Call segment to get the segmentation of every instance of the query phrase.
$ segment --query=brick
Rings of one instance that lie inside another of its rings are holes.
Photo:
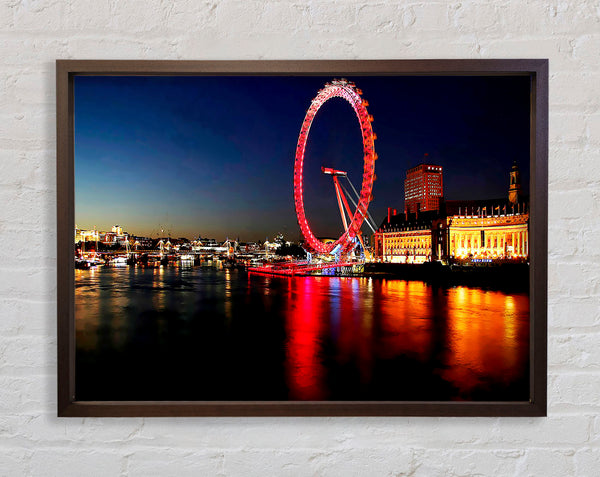
[[[36,450],[31,459],[31,465],[32,475],[42,475],[46,477],[64,477],[65,475],[95,477],[117,476],[120,475],[124,465],[124,461],[123,457],[113,452],[104,452],[93,449],[85,450],[80,450],[72,449],[67,446],[62,448]]]
[[[591,438],[589,442],[590,445],[598,446],[596,445],[600,443],[600,417],[598,417],[597,413],[591,413],[592,415],[592,421],[593,419],[591,430]]]
[[[549,366],[554,366],[562,368],[571,368],[586,369],[591,371],[600,369],[600,350],[596,345],[600,339],[600,334],[593,333],[579,334],[568,333],[570,334],[549,337]]]
[[[408,449],[403,451],[396,448],[383,449],[379,448],[364,448],[331,450],[325,449],[309,449],[297,448],[293,450],[241,449],[237,451],[228,451],[224,452],[223,475],[244,475],[249,477],[253,476],[274,475],[289,476],[306,475],[333,476],[341,475],[354,476],[391,474],[398,475],[408,474],[413,466],[412,459],[412,451]],[[251,467],[246,464],[252,462]]]
[[[168,28],[182,31],[197,30],[200,25],[203,28],[214,26],[217,18],[217,13],[220,3],[214,0],[210,1],[203,1],[181,2],[167,6]]]
[[[183,34],[173,46],[176,58],[184,58],[190,55],[201,55],[203,59],[233,59],[224,53],[227,49],[227,44],[234,41],[227,38],[224,32],[212,27],[208,27],[199,31],[188,32]]]
[[[0,219],[0,223],[4,227],[8,226],[15,227],[18,223],[28,228],[32,225],[38,224],[42,228],[48,229],[47,224],[55,222],[56,206],[56,193],[54,188],[46,190],[29,190],[23,187],[0,186],[0,201],[11,204],[10,208],[5,209],[2,219]]]
[[[385,448],[366,448],[358,447],[347,449],[341,449],[333,451],[316,453],[310,458],[309,467],[311,475],[328,476],[334,477],[339,475],[359,477],[369,475],[410,475],[416,466],[414,459],[414,452],[411,448],[399,449],[395,447]],[[292,471],[288,475],[295,475]]]
[[[8,449],[4,448],[0,453],[0,477],[11,477],[23,475],[31,475],[30,464],[30,460],[33,453],[31,449],[20,448],[14,449]]]
[[[513,476],[518,475],[516,471],[526,452],[524,449],[506,450],[444,450],[420,449],[415,452],[415,469],[414,474],[398,474],[421,476],[437,475],[441,476],[452,475],[469,476],[474,475]]]
[[[7,30],[12,28],[14,23],[13,16],[13,10],[14,6],[8,2],[0,2],[0,30]]]
[[[374,33],[378,35],[387,32],[396,32],[404,27],[404,9],[398,4],[380,4],[367,4],[360,7],[357,13],[357,27]],[[345,25],[350,22],[344,22]],[[412,20],[408,23],[412,24]]]
[[[230,2],[222,3],[217,10],[216,15],[216,28],[230,31],[234,31],[239,30],[243,36],[256,31],[260,26],[260,19],[266,7],[264,3],[251,0],[244,2]]]
[[[559,228],[554,228],[548,231],[548,252],[550,257],[562,257],[566,254],[576,255],[582,253],[582,249],[584,242],[583,237],[584,231],[571,227],[563,227]]]
[[[318,2],[309,5],[309,19],[308,28],[317,27],[327,32],[345,30],[354,28],[363,29],[368,29],[367,25],[362,24],[361,18],[371,20],[363,14],[360,7],[358,8],[350,2]],[[372,11],[381,9],[382,5],[380,4]],[[303,27],[303,22],[298,25]],[[304,17],[304,13],[301,13],[301,17]],[[368,8],[368,6],[363,6],[363,8]]]
[[[452,31],[453,27],[450,17],[450,13],[454,13],[454,9],[446,3],[443,2],[439,3],[421,3],[413,4],[410,8],[415,18],[415,22],[410,26],[418,31],[425,31],[429,30],[436,31],[443,31],[448,34],[448,30]]]
[[[139,0],[132,0],[111,11],[110,20],[110,28],[115,31],[122,32],[134,31],[137,32],[147,32],[159,30],[162,27],[168,27],[170,20],[168,13],[169,9],[156,0],[149,1]],[[135,21],[131,22],[134,17]]]
[[[596,372],[577,372],[570,372],[560,374],[550,375],[548,385],[549,399],[555,404],[566,404],[584,406],[595,409],[600,408],[600,393],[597,392],[600,388],[600,373]]]
[[[0,375],[0,413],[6,415],[18,413],[27,413],[38,412],[44,409],[46,398],[43,387],[44,383],[36,376],[25,376],[21,377],[7,376]]]
[[[15,186],[20,189],[25,188],[29,190],[46,190],[50,187],[55,187],[56,180],[55,163],[55,159],[56,153],[44,150],[38,151],[28,151],[5,149],[0,151],[0,187],[5,186]]]
[[[559,432],[561,445],[569,445],[576,446],[585,443],[589,438],[590,417],[584,416],[558,416],[550,414],[547,418],[500,419],[497,428],[490,437],[490,441],[502,448],[508,448],[515,446],[520,449],[526,448],[531,446],[550,447],[556,442],[556,433]]]
[[[264,5],[264,8],[257,19],[256,30],[269,30],[270,33],[299,31],[299,29],[306,28],[309,24],[310,18],[307,10],[298,7],[298,5],[287,3],[269,2]]]
[[[142,59],[146,48],[144,43],[133,37],[129,38],[115,38],[94,36],[90,38],[73,38],[68,41],[67,51],[69,52],[68,56],[75,58],[112,59],[115,57],[115,51],[119,51],[119,58],[138,58]]]
[[[402,58],[420,59],[424,57],[450,59],[458,57],[468,59],[477,58],[481,57],[480,50],[481,46],[475,37],[463,36],[445,44],[443,48],[440,48],[440,39],[438,34],[432,35],[430,31],[422,34],[419,32],[413,35],[402,36],[396,47],[401,54]],[[365,50],[363,54],[367,55],[369,51]]]
[[[452,24],[462,33],[479,33],[484,32],[487,37],[492,37],[504,36],[507,28],[511,26],[507,19],[507,5],[495,4],[483,4],[474,3],[456,4],[449,7],[449,14]]]
[[[53,0],[40,0],[33,2],[15,2],[13,5],[13,29],[19,31],[55,31],[62,29],[62,20],[65,14],[65,3]]]
[[[0,340],[0,376],[5,375],[18,375],[22,373],[44,374],[49,372],[53,372],[56,368],[56,342],[55,338],[34,336],[27,336],[23,337],[8,337]]]
[[[551,329],[555,329],[558,327],[574,328],[581,327],[592,327],[600,325],[600,304],[597,299],[593,299],[589,297],[584,297],[579,299],[570,298],[567,300],[561,300],[555,303],[550,303],[548,307],[548,324]]]
[[[554,106],[562,105],[571,106],[576,106],[580,108],[587,109],[597,108],[600,103],[600,72],[585,72],[578,71],[574,72],[558,72],[550,74],[550,104]]]
[[[160,448],[158,449],[145,449],[132,452],[127,459],[127,475],[143,477],[155,475],[172,475],[173,469],[177,469],[177,475],[181,477],[192,477],[204,475],[209,476],[226,475],[221,473],[224,457],[222,452],[208,452],[196,449],[184,450],[177,450]]]
[[[143,42],[138,41],[134,36],[120,39],[114,39],[99,35],[94,35],[90,37],[74,38],[69,40],[68,46],[69,56],[79,58],[110,59],[114,58],[114,51],[119,51],[120,57],[124,58],[139,59],[176,59],[175,49],[178,39],[161,38],[159,39],[153,38]]]
[[[408,423],[406,428],[410,430],[410,438],[409,443],[414,443],[420,446],[439,448],[443,448],[446,442],[450,440],[458,447],[470,446],[483,444],[489,441],[493,435],[493,431],[497,425],[497,420],[491,419],[482,420],[475,418],[454,418],[450,419],[436,418],[431,418],[417,419],[411,418]]]
[[[548,208],[549,220],[558,219],[572,219],[590,217],[594,216],[598,209],[598,203],[597,194],[592,188],[582,188],[578,190],[568,191],[562,191],[558,193],[549,193],[548,204]]]
[[[41,134],[45,136],[49,139],[55,139],[56,116],[54,108],[46,111],[38,111],[30,106],[23,105],[19,110],[14,113],[0,115],[0,144],[6,140],[10,140],[12,144],[17,144],[21,141],[29,140]]]
[[[578,449],[574,457],[575,473],[573,473],[579,477],[595,477],[598,473],[598,469],[600,469],[600,449],[587,447],[582,449]]]
[[[550,113],[549,122],[549,137],[552,142],[561,144],[568,143],[577,143],[582,144],[586,137],[586,124],[585,119],[580,113],[574,112]]]
[[[600,243],[600,229],[591,229],[583,230],[582,234],[581,245],[581,253],[588,259],[597,255],[600,251],[597,247],[597,244]]]
[[[307,470],[311,469],[311,461],[319,457],[328,451],[322,450],[313,450],[297,449],[293,451],[246,449],[241,449],[237,451],[233,450],[224,452],[223,467],[223,475],[244,475],[248,477],[258,477],[266,475],[279,475],[283,477],[290,477],[298,475]],[[252,466],[247,464],[252,461]]]
[[[597,279],[600,272],[595,263],[587,263],[583,264],[573,263],[558,263],[550,262],[548,265],[548,293],[552,296],[553,293],[558,293],[566,295],[570,297],[581,298],[598,295],[599,290]]]
[[[575,475],[574,470],[574,450],[529,449],[522,464],[517,470],[516,475],[537,475],[560,476]]]
[[[581,189],[583,185],[589,184],[597,181],[600,176],[600,149],[589,146],[572,148],[565,145],[561,147],[553,147],[550,152],[549,171],[549,186],[552,190],[577,189]]]
[[[181,419],[172,420],[177,427],[165,429],[160,421],[150,420],[146,422],[140,433],[140,439],[152,439],[155,445],[167,445],[184,446],[191,441],[194,445],[206,448],[216,448],[232,446],[243,446],[245,442],[249,442],[261,439],[262,445],[268,448],[280,448],[292,445],[296,447],[309,447],[314,444],[327,446],[344,436],[348,436],[348,426],[343,421],[339,422],[310,417],[305,419],[295,418],[289,418],[283,421],[273,418],[251,419],[203,419],[199,420]],[[275,433],[271,431],[275,425],[279,430]],[[236,428],[234,433],[230,430]],[[239,428],[235,426],[241,424]]]
[[[31,104],[40,105],[45,105],[53,111],[56,99],[56,92],[55,83],[53,80],[53,74],[47,71],[42,70],[32,71],[27,70],[25,71],[17,71],[6,79],[9,84],[5,93],[14,101],[27,105]]]
[[[44,336],[51,332],[54,332],[56,312],[56,308],[53,304],[46,301],[34,301],[27,299],[3,298],[3,304],[2,337],[29,336]]]
[[[33,409],[34,403],[27,406],[32,410],[24,410],[18,414],[8,415],[0,420],[0,447],[12,442],[16,445],[34,441],[40,448],[49,447],[67,447],[80,450],[87,450],[92,446],[98,449],[102,448],[115,450],[116,445],[133,447],[138,444],[152,446],[151,441],[139,438],[139,433],[144,421],[139,418],[129,418],[109,419],[57,418],[56,389],[56,382],[54,378],[45,383],[42,396],[45,401],[42,408]]]
[[[523,35],[552,36],[559,34],[569,34],[578,35],[583,33],[596,32],[599,24],[598,12],[592,2],[579,2],[572,4],[559,0],[554,0],[547,2],[540,2],[514,3],[519,6],[511,11],[511,26],[507,25],[507,28],[513,28]]]
[[[594,34],[580,35],[572,40],[573,50],[573,57],[580,67],[587,69],[590,69],[597,72],[600,68],[600,57],[597,53],[597,45],[600,44],[600,34],[596,33]]]
[[[0,43],[0,55],[3,66],[16,66],[20,68],[31,65],[37,68],[43,67],[54,73],[55,67],[55,60],[60,58],[65,59],[70,57],[67,51],[68,38],[41,38],[31,35],[14,35],[2,39]],[[41,62],[47,62],[43,65]]]
[[[109,0],[79,0],[75,3],[68,2],[66,6],[66,13],[64,19],[64,26],[66,30],[75,32],[90,31],[94,31],[105,32],[110,29],[112,20],[112,12]],[[83,11],[87,13],[83,15],[78,13]]]
[[[586,136],[589,144],[598,145],[600,144],[600,114],[591,114],[587,115],[586,126],[585,130]]]

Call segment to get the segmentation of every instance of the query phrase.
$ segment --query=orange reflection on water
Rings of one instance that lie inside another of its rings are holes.
[[[96,270],[92,268],[89,270],[75,270],[75,281],[76,285],[75,290],[75,322],[77,346],[87,350],[94,349],[97,345],[98,338],[97,331],[100,319],[101,304],[99,298],[100,293],[99,287],[89,286],[88,283],[94,283]]]
[[[88,351],[96,349],[100,346],[109,345],[119,349],[126,341],[128,332],[124,310],[131,302],[129,286],[129,279],[131,271],[126,268],[111,268],[104,270],[98,270],[93,268],[89,270],[75,270],[75,323],[77,348]],[[164,299],[164,294],[153,294],[152,299],[156,306],[162,306]],[[160,287],[161,283],[159,279],[154,286]]]
[[[389,359],[402,355],[409,355],[423,361],[430,357],[433,331],[431,289],[424,282],[393,280],[383,280],[380,285],[381,298],[380,333],[377,352],[380,358]]]
[[[485,385],[486,382],[503,383],[510,383],[523,374],[527,361],[529,330],[528,310],[529,298],[524,294],[507,295],[501,292],[460,287],[448,290],[447,310],[448,330],[448,352],[446,362],[446,368],[442,374],[445,379],[451,382],[463,392],[468,393],[475,387]]]

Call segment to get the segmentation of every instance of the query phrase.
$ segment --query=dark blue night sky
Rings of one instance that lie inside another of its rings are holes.
[[[298,135],[306,110],[319,89],[334,77],[113,77],[76,76],[75,81],[75,164],[76,226],[106,230],[116,223],[135,235],[189,237],[239,238],[244,241],[272,239],[280,231],[290,240],[300,239],[293,202],[293,166]],[[403,210],[403,181],[407,169],[426,160],[444,166],[444,194],[446,199],[479,199],[507,197],[510,166],[516,160],[521,170],[524,193],[528,193],[529,169],[529,77],[361,77],[347,76],[363,91],[378,139],[374,145],[379,156],[370,211],[378,225],[387,213],[387,206]],[[350,105],[337,97],[323,105],[311,127],[305,162],[305,199],[307,216],[316,235],[337,237],[343,230],[331,177],[321,174],[321,165],[346,170],[358,190],[362,176],[362,146],[359,125]]]

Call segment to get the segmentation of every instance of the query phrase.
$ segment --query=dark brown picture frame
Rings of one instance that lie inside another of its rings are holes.
[[[408,60],[276,61],[149,61],[127,60],[56,60],[57,116],[57,270],[58,358],[58,416],[331,416],[545,416],[547,395],[547,228],[548,104],[548,59],[488,59],[484,60]],[[531,78],[530,179],[530,383],[530,399],[522,402],[394,402],[279,401],[275,402],[153,401],[76,401],[75,396],[75,374],[74,249],[73,237],[74,223],[74,112],[73,78],[77,75],[260,75],[270,75],[464,75],[525,75]]]

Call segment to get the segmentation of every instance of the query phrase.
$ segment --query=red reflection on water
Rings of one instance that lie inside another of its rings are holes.
[[[462,287],[435,287],[422,282],[365,278],[335,277],[254,277],[252,283],[241,281],[235,273],[224,272],[208,281],[196,281],[190,291],[175,292],[166,285],[180,279],[179,269],[130,270],[107,269],[95,271],[76,271],[75,307],[77,350],[96,350],[109,345],[116,349],[123,346],[124,338],[133,339],[143,321],[138,318],[143,311],[155,313],[168,309],[195,310],[198,294],[219,298],[214,306],[228,323],[254,319],[244,309],[260,309],[260,305],[279,321],[274,324],[275,334],[265,336],[262,330],[251,336],[258,346],[267,345],[269,359],[277,360],[272,380],[277,390],[287,385],[289,400],[353,399],[357,395],[387,400],[388,396],[410,396],[411,388],[429,389],[431,393],[417,399],[490,399],[505,393],[526,397],[529,360],[529,297],[524,293],[509,293]],[[158,327],[166,323],[158,319],[156,337],[162,339],[169,331]],[[232,359],[251,360],[252,356],[241,354]],[[285,362],[279,367],[282,347],[285,349]],[[235,293],[241,283],[247,287],[246,292]],[[215,350],[231,343],[223,341],[215,344]],[[129,321],[123,322],[126,312]]]
[[[469,399],[473,392],[501,390],[527,375],[529,342],[529,297],[525,294],[507,294],[503,292],[461,287],[447,289],[434,287],[422,282],[394,280],[368,281],[363,279],[295,277],[290,280],[289,311],[286,322],[287,340],[287,356],[286,371],[291,400],[326,400],[330,390],[327,385],[337,378],[332,375],[331,363],[335,363],[338,369],[354,369],[358,372],[356,386],[368,386],[376,367],[399,358],[413,360],[422,364],[423,369],[451,384],[456,390],[455,399]],[[323,361],[326,353],[330,360],[328,364]],[[398,376],[389,376],[384,379],[395,380]],[[323,348],[326,342],[332,343],[328,349]]]
[[[366,385],[371,381],[373,364],[373,350],[372,335],[373,319],[372,296],[372,280],[363,278],[359,279],[346,277],[340,278],[331,278],[326,293],[330,300],[331,330],[336,348],[334,357],[337,364],[342,367],[355,367],[358,372],[358,378],[361,385]]]
[[[286,320],[287,342],[286,350],[287,354],[286,374],[289,391],[289,398],[293,400],[321,400],[326,399],[326,389],[324,382],[326,370],[319,356],[321,348],[321,336],[324,325],[322,318],[324,303],[324,297],[321,293],[324,284],[319,282],[328,278],[296,277],[291,282],[292,297],[288,303],[289,307],[288,319]]]

